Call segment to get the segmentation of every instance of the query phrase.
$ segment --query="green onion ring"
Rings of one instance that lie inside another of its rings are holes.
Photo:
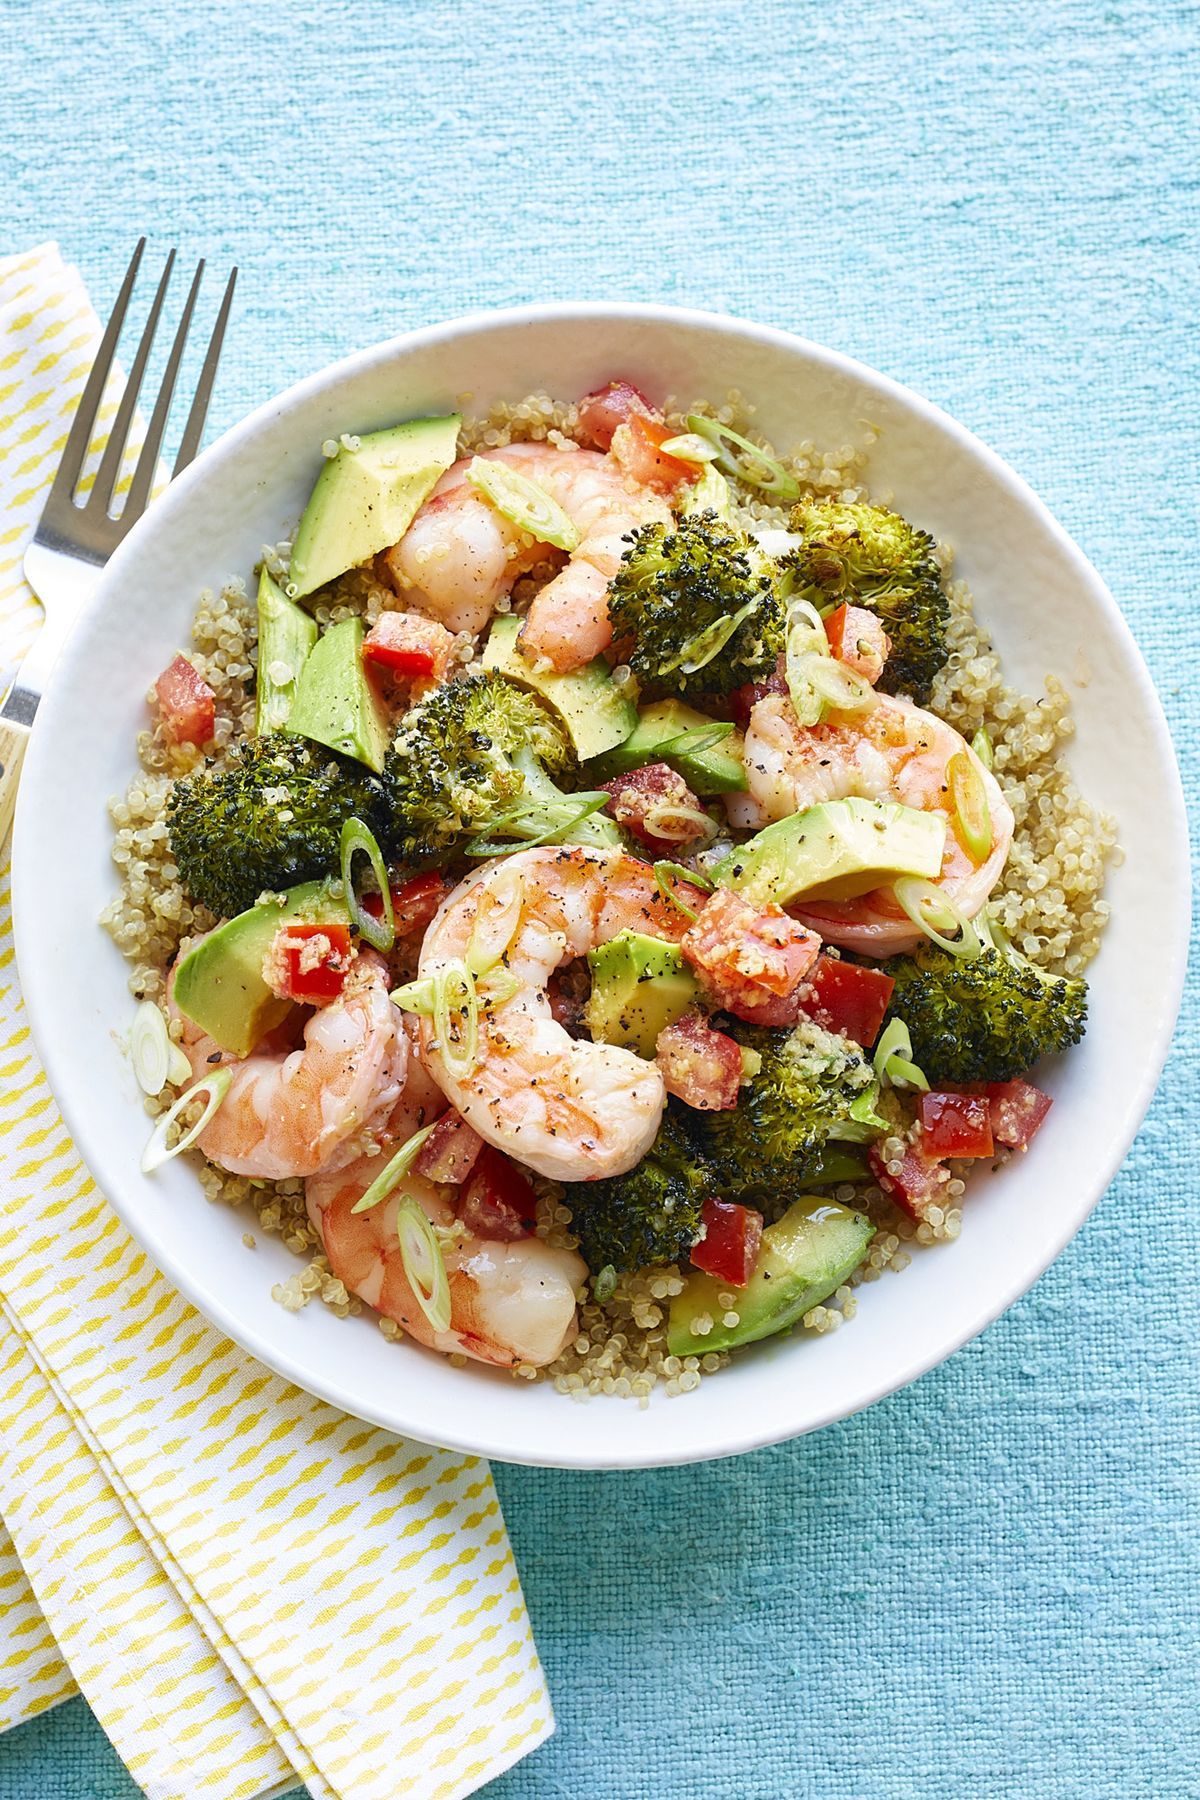
[[[389,998],[401,1010],[426,1018],[434,1018],[436,1006],[436,980],[428,977],[411,980],[391,992]]]
[[[228,1066],[219,1066],[187,1088],[158,1120],[141,1160],[142,1173],[150,1174],[171,1159],[191,1148],[207,1126],[225,1099],[233,1078],[233,1069]],[[168,1147],[166,1140],[169,1129],[187,1106],[201,1095],[208,1095],[207,1103],[198,1121],[174,1144]]]
[[[658,749],[664,759],[668,754],[681,755],[694,755],[710,749],[730,736],[736,730],[732,721],[714,721],[706,726],[689,728],[677,736],[660,743]]]
[[[894,1017],[885,1028],[875,1050],[873,1064],[877,1080],[892,1085],[900,1084],[928,1092],[930,1084],[922,1071],[912,1060],[912,1047],[909,1029],[903,1020]]]
[[[656,884],[663,897],[693,922],[699,915],[679,897],[673,884],[676,879],[685,881],[690,885],[708,892],[714,891],[714,885],[706,876],[692,871],[677,862],[662,860],[654,862],[653,868]]]
[[[674,658],[662,665],[664,674],[677,668],[684,674],[694,674],[711,663],[733,636],[740,625],[759,605],[757,597],[746,603],[732,614],[714,621],[686,644]]]
[[[414,1296],[433,1330],[440,1333],[449,1329],[451,1321],[451,1299],[443,1255],[430,1222],[417,1200],[407,1195],[397,1210],[395,1225],[403,1267]]]
[[[799,483],[779,462],[730,427],[710,418],[694,414],[687,417],[688,428],[711,442],[718,449],[715,464],[724,473],[781,500],[799,500],[801,491]]]
[[[129,1034],[130,1059],[136,1079],[145,1094],[155,1097],[172,1078],[173,1067],[177,1067],[171,1053],[179,1049],[171,1042],[166,1021],[159,1006],[153,1001],[145,1000],[137,1007]],[[184,1058],[185,1080],[191,1075],[190,1065]]]
[[[896,900],[913,923],[936,944],[952,956],[969,961],[978,957],[982,949],[980,938],[974,927],[932,882],[920,877],[904,876],[895,882],[892,889]],[[953,939],[945,934],[955,930],[959,935]]]
[[[355,930],[371,947],[385,954],[393,948],[395,941],[395,920],[386,867],[378,842],[369,827],[353,815],[342,823],[340,843],[340,865],[350,919]],[[364,908],[353,881],[353,859],[359,851],[366,855],[379,887],[382,906],[382,918],[375,920]]]
[[[643,821],[644,828],[651,836],[683,844],[695,839],[698,833],[691,828],[696,827],[703,836],[703,847],[708,847],[718,834],[718,828],[710,816],[702,810],[684,805],[674,805],[667,801],[660,801],[648,808]],[[683,824],[684,832],[672,828],[672,822]]]
[[[877,703],[874,689],[863,677],[835,659],[811,655],[807,660],[806,676],[809,683],[823,702],[836,712],[861,714],[872,711]]]
[[[435,977],[434,1032],[438,1049],[448,1072],[454,1079],[466,1079],[473,1071],[477,1063],[479,1007],[474,978],[464,961],[454,960],[446,964]],[[453,1024],[455,1016],[465,1018],[465,1027],[460,1037]]]
[[[617,1274],[614,1264],[605,1264],[593,1279],[593,1298],[597,1304],[604,1305],[612,1298],[617,1286]]]
[[[706,465],[715,461],[718,455],[718,449],[710,439],[696,432],[687,432],[667,439],[657,447],[662,453],[693,464]]]
[[[497,836],[476,839],[464,848],[463,855],[475,859],[487,859],[510,854],[514,851],[558,843],[606,804],[611,796],[602,791],[583,791],[566,797],[564,801],[547,804],[531,804],[515,808],[495,821],[490,829],[494,835],[511,829],[512,838]],[[531,832],[530,827],[550,820],[544,829]],[[564,815],[556,823],[552,817],[555,812]],[[524,823],[525,831],[515,829]]]
[[[487,499],[495,509],[521,529],[527,531],[539,542],[548,543],[569,553],[576,549],[580,541],[580,532],[570,517],[546,489],[517,470],[491,459],[475,455],[466,471],[466,481]]]
[[[409,1173],[420,1150],[435,1128],[435,1123],[417,1130],[392,1156],[352,1208],[354,1214],[363,1213],[372,1209],[388,1197],[400,1179]]]
[[[985,727],[981,727],[975,734],[971,741],[971,749],[985,769],[991,772],[994,768],[994,749],[991,738]]]
[[[981,866],[987,859],[993,846],[993,833],[986,790],[982,774],[966,751],[957,751],[947,762],[947,775],[953,815],[962,842],[976,864]]]
[[[519,873],[515,877],[511,868],[503,868],[491,887],[481,887],[480,897],[495,903],[492,909],[493,916],[486,921],[486,943],[481,931],[485,924],[478,904],[465,959],[467,967],[474,978],[481,976],[500,962],[511,943],[519,922],[524,901],[524,883]]]

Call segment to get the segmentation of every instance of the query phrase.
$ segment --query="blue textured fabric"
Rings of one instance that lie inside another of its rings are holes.
[[[0,1],[0,251],[57,236],[104,311],[137,231],[243,266],[243,286],[213,415],[221,428],[268,393],[352,347],[471,307],[553,297],[650,298],[724,308],[799,330],[858,355],[936,399],[1012,461],[1092,556],[1120,599],[1156,674],[1197,796],[1196,471],[1199,13],[1181,0],[905,0],[879,1],[437,0],[418,7],[375,0],[236,0],[155,8],[119,0]],[[559,1736],[491,1789],[496,1800],[780,1800],[819,1794],[842,1800],[1185,1800],[1200,1793],[1196,1618],[1200,1533],[1195,1166],[1199,1016],[1191,999],[1164,1086],[1126,1168],[1083,1232],[1029,1296],[951,1363],[863,1415],[796,1444],[701,1470],[595,1477],[496,1469],[558,1713]],[[115,1800],[134,1791],[80,1701],[0,1741],[0,1800]]]

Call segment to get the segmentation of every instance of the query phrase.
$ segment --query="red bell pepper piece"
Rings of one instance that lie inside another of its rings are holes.
[[[689,1012],[659,1033],[656,1046],[656,1061],[662,1073],[666,1090],[696,1110],[730,1110],[737,1105],[743,1065],[740,1047],[729,1034],[712,1029],[698,1013]]]
[[[764,1224],[763,1214],[739,1204],[712,1198],[705,1202],[702,1213],[703,1236],[691,1248],[690,1259],[696,1267],[733,1287],[744,1287],[752,1275],[758,1258]]]
[[[828,1030],[844,1034],[865,1048],[873,1045],[878,1035],[894,989],[894,980],[882,971],[868,968],[821,953],[808,979],[811,995],[805,1006],[807,1013]]]
[[[200,746],[211,741],[215,726],[215,692],[186,658],[179,654],[158,678],[154,687],[164,738],[171,743],[190,743]]]
[[[321,1004],[336,998],[341,992],[352,962],[350,930],[347,924],[292,923],[281,928],[272,947],[271,958],[282,997],[306,1004]]]
[[[413,878],[391,892],[396,934],[399,938],[427,927],[448,891],[448,885],[443,877],[434,871]],[[379,894],[369,893],[361,897],[362,908],[374,918],[382,918],[382,902]]]
[[[988,1100],[984,1097],[950,1092],[934,1091],[920,1094],[918,1101],[918,1115],[922,1128],[922,1143],[928,1154],[940,1158],[985,1158],[994,1155],[993,1134]]]
[[[878,1147],[873,1145],[868,1154],[871,1170],[882,1189],[906,1212],[916,1221],[922,1221],[930,1206],[940,1201],[950,1177],[949,1171],[943,1163],[928,1156],[920,1144],[908,1144],[903,1152],[900,1169],[894,1173],[888,1170]]]
[[[1009,1082],[988,1084],[986,1088],[992,1134],[996,1142],[1010,1149],[1025,1150],[1040,1127],[1052,1105],[1051,1097],[1027,1081],[1018,1078]]]
[[[457,1216],[473,1235],[498,1241],[514,1241],[533,1233],[536,1217],[536,1196],[530,1183],[508,1158],[491,1146],[485,1146],[477,1158],[470,1175],[460,1190]]]
[[[579,423],[585,437],[601,451],[610,449],[614,433],[618,427],[636,415],[657,419],[657,411],[639,389],[623,379],[614,379],[583,397],[579,403]]]
[[[697,465],[663,452],[660,446],[674,435],[669,426],[639,414],[634,414],[617,428],[613,436],[610,453],[625,474],[637,484],[665,494],[673,494],[682,483],[696,481]]]

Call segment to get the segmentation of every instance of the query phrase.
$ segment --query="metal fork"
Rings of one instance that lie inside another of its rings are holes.
[[[176,250],[170,250],[89,495],[76,499],[76,492],[145,248],[145,237],[138,241],[85,386],[47,503],[24,556],[24,574],[45,608],[45,620],[0,709],[0,850],[11,828],[20,769],[31,728],[55,660],[104,565],[148,505],[181,364],[205,267],[202,259],[195,270],[127,496],[119,513],[113,514],[113,499],[125,456],[138,397],[175,264]],[[177,475],[195,456],[200,446],[238,273],[235,267],[229,275],[172,472]]]

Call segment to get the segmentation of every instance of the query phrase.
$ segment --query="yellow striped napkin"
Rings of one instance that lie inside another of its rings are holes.
[[[14,967],[6,869],[0,871],[0,1509],[10,1537],[0,1541],[0,1728],[44,1709],[79,1685],[138,1783],[153,1800],[248,1800],[305,1782],[314,1796],[345,1800],[466,1795],[549,1736],[553,1720],[491,1476],[479,1460],[407,1442],[348,1417],[274,1376],[207,1325],[152,1267],[94,1186],[63,1127],[30,1041]],[[0,264],[0,655],[15,655],[37,622],[19,560],[54,468],[100,329],[77,274],[48,246]]]

